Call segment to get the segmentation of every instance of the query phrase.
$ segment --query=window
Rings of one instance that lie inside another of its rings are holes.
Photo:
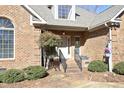
[[[61,19],[69,19],[69,15],[72,7],[71,5],[58,5],[58,18]]]
[[[3,17],[0,17],[0,58],[14,58],[14,27],[12,23],[11,24],[11,20],[8,19]]]

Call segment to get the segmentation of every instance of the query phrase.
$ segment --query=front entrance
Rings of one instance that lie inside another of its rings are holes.
[[[62,41],[58,49],[60,49],[63,55],[66,59],[71,58],[70,44],[71,40],[70,36],[62,36]]]
[[[77,36],[75,38],[75,52],[80,55],[81,54],[80,47],[80,38],[81,37]]]

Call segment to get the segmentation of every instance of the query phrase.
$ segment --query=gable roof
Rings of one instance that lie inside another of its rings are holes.
[[[120,10],[124,8],[124,6],[122,5],[116,5],[112,6],[103,12],[99,13],[101,14],[96,14],[88,11],[84,9],[77,7],[76,8],[76,12],[75,10],[76,17],[75,21],[71,20],[63,20],[55,19],[51,9],[49,9],[47,5],[29,5],[30,8],[34,10],[37,14],[47,22],[47,25],[60,26],[76,27],[81,27],[79,28],[83,27],[81,28],[85,27],[86,29],[86,27],[90,29],[97,27],[104,24],[106,22],[110,21]],[[33,20],[38,20],[38,18],[34,17],[33,16]]]
[[[106,22],[110,21],[123,7],[124,9],[124,6],[122,5],[115,5],[117,6],[112,6],[103,12],[97,15],[96,16],[92,22],[89,28],[93,28],[103,24]]]
[[[51,10],[45,5],[30,5],[31,8],[38,13],[41,17],[47,21],[47,24],[52,25],[56,25],[71,26],[81,27],[85,27],[89,26],[90,23],[93,19],[95,15],[96,14],[94,14],[83,9],[79,8],[76,7],[76,15],[77,13],[76,20],[75,21],[71,20],[58,20],[60,19],[57,20],[55,19],[53,14],[52,11],[53,10]],[[87,20],[88,19],[90,20]]]

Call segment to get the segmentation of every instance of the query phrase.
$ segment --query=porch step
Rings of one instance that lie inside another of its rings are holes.
[[[78,76],[82,74],[82,73],[79,68],[75,65],[76,66],[69,67],[67,68],[67,72],[66,73],[70,75],[77,75],[75,76],[79,75]]]
[[[74,78],[78,78],[77,77],[81,79],[82,79],[83,75],[83,73],[82,73],[74,60],[68,60],[66,61],[67,65],[67,69],[65,74]]]
[[[74,72],[72,73],[82,72],[76,69],[67,69],[67,72]]]

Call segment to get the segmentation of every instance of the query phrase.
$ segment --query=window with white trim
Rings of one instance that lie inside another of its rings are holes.
[[[11,21],[11,20],[8,19],[3,17],[0,17],[0,59],[10,58],[14,58],[14,27]]]
[[[69,19],[69,14],[71,10],[72,6],[70,5],[58,5],[58,18],[61,19]]]

